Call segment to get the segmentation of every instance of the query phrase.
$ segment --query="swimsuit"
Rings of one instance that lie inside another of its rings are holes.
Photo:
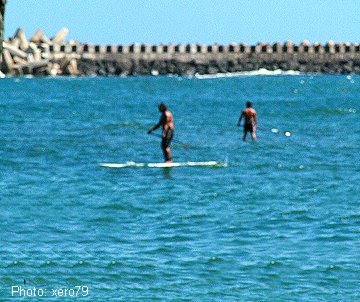
[[[168,129],[167,134],[166,132],[166,137],[164,138],[162,138],[161,145],[162,148],[165,149],[169,147],[174,134],[174,129]]]
[[[250,131],[248,132],[253,132],[254,131],[253,128],[253,124],[251,123],[249,124],[245,123],[244,126],[244,131],[246,132]]]

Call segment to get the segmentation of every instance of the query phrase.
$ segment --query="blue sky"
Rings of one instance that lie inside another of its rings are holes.
[[[161,43],[198,43],[211,44],[215,42],[225,44],[232,42],[243,42],[254,44],[260,41],[271,42],[291,40],[298,43],[304,40],[323,43],[330,39],[336,42],[360,42],[360,0],[199,0],[66,0],[7,0],[5,28],[5,37],[11,36],[19,26],[23,28],[29,38],[37,28],[42,28],[47,36],[51,37],[62,27],[67,27],[70,31],[68,38],[82,42],[98,44],[130,44],[134,42],[154,44]]]

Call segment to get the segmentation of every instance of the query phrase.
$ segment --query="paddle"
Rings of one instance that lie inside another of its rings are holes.
[[[192,148],[191,146],[180,141],[175,139],[172,139],[173,142],[181,145],[182,147],[187,148]],[[162,135],[156,133],[150,132],[152,133],[148,133],[151,135],[162,138]]]

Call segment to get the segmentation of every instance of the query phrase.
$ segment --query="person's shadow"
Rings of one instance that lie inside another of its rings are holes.
[[[164,168],[162,169],[163,171],[163,175],[164,179],[171,179],[173,178],[171,174],[171,172],[172,168]]]

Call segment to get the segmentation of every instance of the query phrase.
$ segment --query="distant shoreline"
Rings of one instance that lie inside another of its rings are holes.
[[[45,76],[69,75],[76,76],[114,76],[149,75],[166,75],[170,74],[190,76],[248,72],[260,70],[276,71],[276,70],[306,73],[341,74],[360,74],[360,45],[356,43],[334,43],[330,41],[323,45],[316,43],[311,45],[306,41],[296,45],[289,41],[283,43],[268,44],[260,42],[256,45],[252,45],[232,43],[228,45],[207,45],[187,44],[149,45],[143,44],[121,45],[101,45],[83,44],[73,41],[64,42],[68,32],[67,28],[62,28],[53,38],[49,39],[39,29],[28,41],[23,30],[19,28],[14,36],[4,42],[3,60],[1,70],[6,76],[20,76],[24,75]]]

